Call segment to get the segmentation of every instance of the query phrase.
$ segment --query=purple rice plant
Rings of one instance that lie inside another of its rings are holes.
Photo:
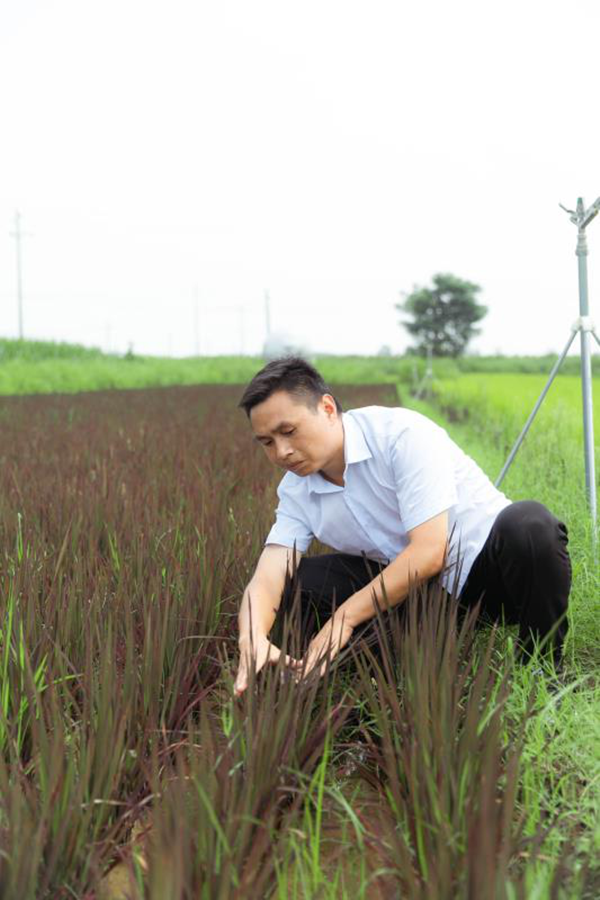
[[[290,675],[283,658],[259,671],[251,670],[248,687],[241,698],[233,699],[233,674],[227,680],[227,695],[221,699],[220,711],[202,704],[199,721],[190,718],[186,738],[159,771],[155,755],[151,781],[153,795],[161,795],[153,811],[153,825],[148,845],[146,876],[133,875],[140,898],[226,898],[266,897],[275,889],[277,868],[289,830],[300,823],[307,782],[321,766],[324,772],[329,748],[350,709],[346,693],[335,703],[336,674],[329,667],[322,681],[312,678],[299,683]],[[284,630],[282,650],[287,653],[301,641],[295,621],[289,620]],[[225,656],[223,664],[226,672],[229,665]]]
[[[346,708],[327,699],[326,683],[293,687],[275,669],[260,673],[240,705],[221,698],[229,651],[235,646],[239,596],[270,524],[276,483],[265,459],[250,451],[235,408],[240,390],[215,387],[6,399],[0,441],[0,811],[0,895],[45,900],[76,896],[91,898],[104,872],[118,857],[142,811],[153,808],[161,835],[161,816],[180,815],[176,791],[187,789],[190,774],[198,781],[187,823],[206,820],[205,796],[225,822],[231,808],[238,831],[227,833],[242,884],[250,885],[255,858],[265,867],[264,884],[274,877],[268,852],[301,807],[304,783],[322,763],[328,726],[337,735]],[[183,883],[199,884],[204,849],[194,846],[193,864]],[[156,857],[145,889],[159,894]],[[206,847],[219,847],[217,831],[206,837]]]
[[[368,759],[361,772],[382,794],[380,814],[365,823],[365,840],[377,849],[380,864],[375,876],[385,896],[400,896],[416,900],[444,900],[451,897],[497,900],[526,897],[533,867],[548,829],[543,822],[534,834],[525,834],[525,813],[519,805],[519,772],[525,734],[526,716],[512,734],[506,733],[503,711],[510,686],[511,664],[499,652],[497,628],[493,627],[487,637],[476,634],[477,608],[459,614],[457,600],[432,581],[411,590],[404,610],[385,610],[390,617],[385,628],[381,609],[374,624],[383,656],[379,661],[368,647],[356,655],[360,693],[365,699],[373,727],[365,729]],[[556,870],[555,887],[565,874]],[[533,693],[527,709],[530,713],[535,699]]]

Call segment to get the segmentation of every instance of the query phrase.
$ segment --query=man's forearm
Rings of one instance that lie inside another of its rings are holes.
[[[374,592],[381,610],[385,610],[384,590],[381,583],[383,577],[387,601],[390,606],[398,605],[407,598],[411,584],[421,582],[438,573],[441,568],[439,554],[429,554],[422,548],[414,548],[409,545],[367,585],[349,597],[336,611],[335,616],[342,618],[354,628],[377,614],[373,598]]]
[[[268,590],[259,583],[251,581],[245,589],[240,607],[238,618],[239,640],[250,638],[251,631],[253,636],[268,634],[275,620],[276,615],[280,600],[274,601]]]

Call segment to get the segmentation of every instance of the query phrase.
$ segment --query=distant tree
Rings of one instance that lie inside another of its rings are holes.
[[[463,354],[471,338],[481,331],[474,325],[487,314],[487,307],[477,302],[476,296],[481,289],[479,285],[460,279],[452,274],[440,273],[433,276],[433,287],[415,287],[410,294],[404,293],[404,302],[395,305],[398,310],[409,315],[411,320],[400,323],[416,338],[416,346],[410,349],[420,355],[426,355],[429,348],[434,357],[457,357]]]
[[[388,357],[392,355],[392,351],[390,346],[387,344],[383,344],[377,352],[377,356],[382,357]]]

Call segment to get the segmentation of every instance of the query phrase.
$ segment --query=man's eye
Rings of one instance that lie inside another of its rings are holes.
[[[290,435],[294,433],[295,429],[292,429],[281,433],[285,435]]]

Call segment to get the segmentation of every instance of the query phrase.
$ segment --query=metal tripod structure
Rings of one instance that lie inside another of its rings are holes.
[[[592,402],[592,381],[590,337],[594,338],[600,346],[600,340],[590,317],[589,310],[587,267],[587,243],[586,228],[600,211],[600,197],[586,210],[581,196],[577,201],[576,210],[569,210],[559,204],[568,214],[578,231],[576,253],[578,260],[579,304],[580,315],[573,325],[569,339],[563,351],[550,372],[547,382],[521,432],[515,443],[503,468],[495,482],[495,486],[499,487],[515,457],[549,389],[577,334],[580,334],[581,358],[581,374],[583,409],[585,471],[587,495],[592,525],[592,538],[595,555],[598,550],[596,484],[595,475],[593,405]]]

